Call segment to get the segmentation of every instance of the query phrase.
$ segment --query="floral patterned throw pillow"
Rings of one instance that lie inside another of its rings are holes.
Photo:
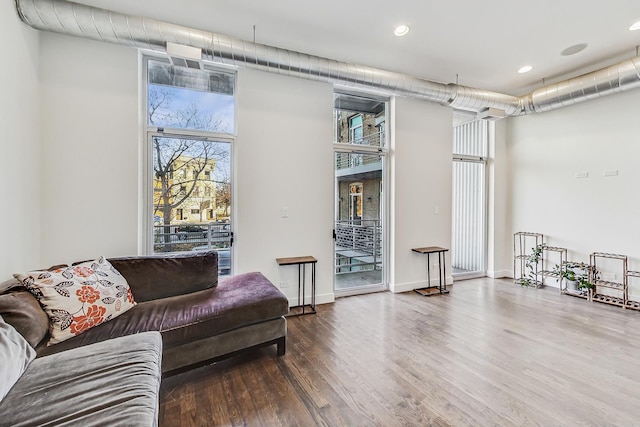
[[[77,335],[91,328],[118,316],[131,308],[136,304],[127,281],[103,256],[95,260],[48,271],[36,271],[14,275],[38,300],[49,318],[49,329],[51,337],[47,345],[58,343]]]

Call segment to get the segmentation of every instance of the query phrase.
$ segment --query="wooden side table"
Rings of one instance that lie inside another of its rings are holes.
[[[277,258],[276,261],[280,266],[291,265],[298,265],[298,305],[290,307],[290,313],[286,316],[295,316],[316,313],[315,306],[316,282],[316,268],[317,259],[312,256],[298,256],[300,257]],[[310,263],[312,267],[311,274],[311,304],[305,304],[306,272],[306,265]],[[293,309],[301,309],[296,311]],[[309,310],[304,309],[309,308]]]
[[[446,268],[445,253],[449,249],[435,246],[430,247],[414,248],[411,251],[418,253],[427,255],[427,286],[422,288],[414,289],[415,292],[425,296],[447,294],[450,292],[446,288]],[[434,253],[438,253],[438,259],[439,281],[439,287],[431,286],[430,275],[430,254]]]

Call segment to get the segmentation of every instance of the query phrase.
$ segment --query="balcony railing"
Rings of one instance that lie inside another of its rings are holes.
[[[173,224],[169,225],[161,224],[154,224],[154,252],[171,252],[230,248],[232,235],[229,224],[225,222],[210,222],[208,223],[195,223]]]
[[[336,170],[351,168],[380,162],[380,157],[375,154],[341,153],[336,153]],[[365,136],[361,139],[344,142],[344,144],[355,145],[360,145],[376,147],[381,147],[384,143],[384,133],[383,131],[375,133]]]
[[[380,220],[351,220],[347,221],[336,221],[335,226],[335,268],[336,274],[347,273],[357,271],[362,271],[373,270],[382,268],[382,229]]]
[[[380,147],[384,145],[385,137],[385,133],[386,132],[382,131],[377,132],[366,135],[361,138],[347,141],[335,141],[340,144],[358,145],[362,145],[376,147]]]

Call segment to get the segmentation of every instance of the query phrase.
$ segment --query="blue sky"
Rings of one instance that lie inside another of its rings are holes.
[[[177,87],[149,84],[149,92],[156,90],[166,91],[169,95],[169,100],[157,110],[154,116],[154,124],[159,127],[185,128],[177,117],[180,111],[188,110],[191,105],[195,103],[201,116],[205,118],[212,117],[220,122],[220,126],[214,129],[206,129],[202,128],[198,130],[210,130],[221,133],[234,133],[234,96],[213,92],[200,91]],[[216,166],[214,170],[214,179],[221,181],[230,178],[230,146],[225,142],[213,143],[219,146],[214,150],[223,155],[217,159]],[[195,147],[202,143],[202,141],[193,141]],[[168,136],[166,140],[172,140]]]
[[[156,126],[172,127],[172,120],[163,121],[158,119],[160,116],[170,117],[174,115],[173,113],[186,110],[193,102],[197,105],[199,111],[206,115],[210,115],[216,119],[220,120],[221,124],[220,129],[208,129],[223,133],[234,133],[234,114],[235,112],[233,95],[229,95],[211,92],[198,91],[182,88],[149,84],[149,90],[160,89],[168,91],[171,96],[171,103],[165,105],[159,109],[156,119]]]

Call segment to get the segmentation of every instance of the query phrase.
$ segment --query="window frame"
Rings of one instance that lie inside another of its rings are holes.
[[[144,196],[139,199],[138,209],[139,213],[138,253],[142,255],[154,255],[154,224],[153,217],[154,207],[153,162],[152,141],[153,137],[171,137],[208,140],[214,142],[224,142],[230,144],[230,164],[229,164],[231,200],[230,211],[231,209],[230,222],[232,231],[236,222],[235,205],[236,196],[234,183],[236,179],[235,170],[235,154],[238,122],[237,118],[238,108],[237,98],[238,74],[236,68],[222,65],[218,66],[204,64],[204,69],[209,71],[229,73],[234,74],[234,120],[232,133],[228,133],[174,128],[166,128],[149,125],[148,120],[148,64],[150,60],[171,63],[165,55],[148,51],[139,51],[140,77],[139,93],[140,107],[139,113],[142,118],[139,149],[140,153],[139,173],[139,192]],[[233,252],[230,256],[235,259]],[[233,246],[229,249],[233,251]]]
[[[486,120],[478,120],[454,126],[454,134],[452,140],[452,182],[455,183],[456,164],[470,163],[481,166],[480,181],[478,188],[482,189],[482,199],[480,203],[480,208],[483,216],[480,228],[482,243],[482,247],[480,265],[480,270],[459,272],[453,272],[454,267],[459,265],[455,256],[454,251],[458,250],[456,237],[459,232],[456,228],[457,218],[452,218],[452,236],[451,253],[452,275],[455,280],[462,280],[486,276],[488,261],[488,244],[489,240],[488,231],[489,209],[489,182],[488,169],[489,165],[488,158],[490,150],[490,145],[493,144],[493,130],[494,123]],[[479,146],[483,147],[481,151],[476,151],[470,154],[465,149],[457,150],[456,143],[455,128],[459,126],[469,125],[476,124],[482,128],[476,132],[467,131],[467,134],[471,134],[481,139],[482,144],[479,144],[475,139],[472,145],[477,148]],[[454,214],[456,201],[455,187],[452,187],[452,215]]]
[[[349,128],[349,143],[354,144],[363,144],[364,134],[364,120],[362,114],[357,114],[348,118]],[[355,138],[355,134],[358,129],[360,132],[360,138],[358,139]],[[353,121],[358,118],[360,119],[360,123],[354,126]]]

